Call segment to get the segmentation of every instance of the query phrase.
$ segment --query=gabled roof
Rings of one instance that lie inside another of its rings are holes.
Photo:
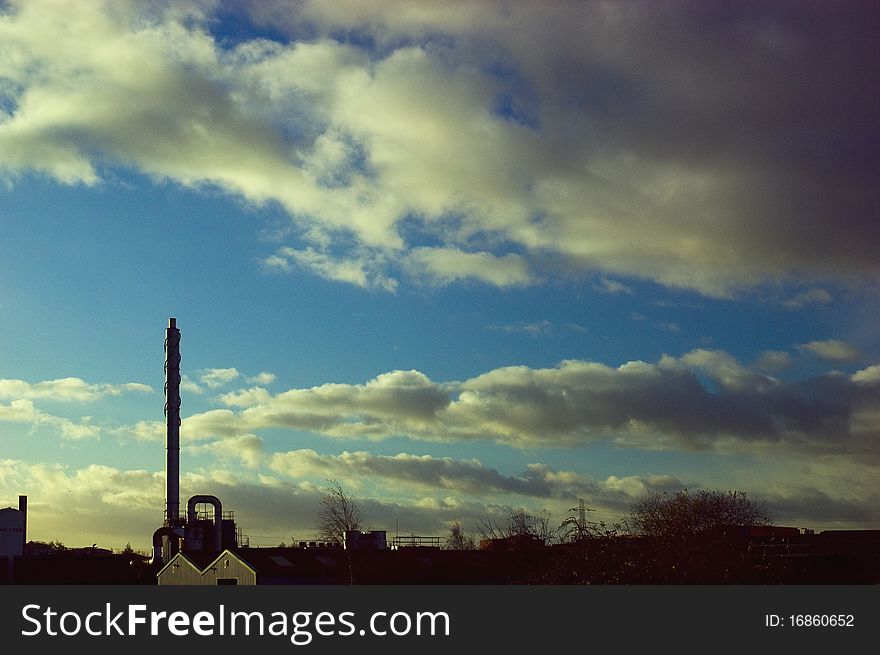
[[[210,566],[229,556],[235,557],[258,575],[273,578],[322,578],[334,575],[339,566],[338,557],[333,551],[284,547],[262,548],[239,547],[227,549],[211,561]]]
[[[203,552],[197,551],[180,551],[173,556],[169,560],[157,573],[157,577],[163,573],[169,567],[176,563],[179,565],[181,559],[193,569],[202,572],[208,567],[213,560],[213,556],[209,559]]]

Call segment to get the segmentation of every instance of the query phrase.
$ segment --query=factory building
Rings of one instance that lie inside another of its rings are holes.
[[[177,553],[157,574],[158,585],[225,585],[330,584],[345,583],[348,575],[341,549],[279,547],[275,548],[245,548],[226,549],[217,556],[211,559],[194,557],[184,552]]]
[[[193,495],[188,501],[185,515],[181,517],[179,497],[180,413],[180,361],[180,334],[175,318],[170,318],[165,340],[165,385],[166,451],[166,487],[165,514],[162,526],[155,531],[152,538],[153,556],[151,563],[158,566],[168,563],[179,553],[183,552],[190,562],[207,556],[214,557],[223,549],[238,546],[238,535],[233,512],[224,512],[220,499],[213,495],[203,494]],[[211,507],[210,511],[205,510],[206,505]]]

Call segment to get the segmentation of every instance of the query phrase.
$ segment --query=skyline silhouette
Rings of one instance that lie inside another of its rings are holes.
[[[646,493],[736,489],[768,504],[777,525],[821,531],[880,528],[880,396],[878,176],[876,9],[860,3],[560,3],[302,2],[58,3],[30,0],[0,7],[0,398],[0,508],[29,496],[29,539],[148,551],[165,506],[163,325],[176,316],[181,333],[180,499],[216,494],[255,547],[311,540],[325,482],[335,479],[362,504],[365,524],[392,534],[444,536],[456,521],[472,534],[481,519],[501,522],[518,509],[560,525],[583,498],[593,521],[614,524]]]

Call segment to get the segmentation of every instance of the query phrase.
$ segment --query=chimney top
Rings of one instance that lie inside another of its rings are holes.
[[[169,318],[169,328],[176,328],[176,318]]]

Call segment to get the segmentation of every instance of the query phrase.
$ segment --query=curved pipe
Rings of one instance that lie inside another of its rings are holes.
[[[179,528],[176,528],[167,526],[157,529],[153,534],[152,540],[153,550],[153,555],[149,562],[151,564],[163,565],[162,550],[162,538],[165,536],[175,536],[177,537],[182,536]]]
[[[219,553],[222,549],[222,505],[220,500],[216,496],[210,495],[194,495],[188,500],[187,507],[187,519],[189,523],[193,523],[197,517],[195,508],[197,504],[202,503],[212,504],[214,511],[215,547]]]

